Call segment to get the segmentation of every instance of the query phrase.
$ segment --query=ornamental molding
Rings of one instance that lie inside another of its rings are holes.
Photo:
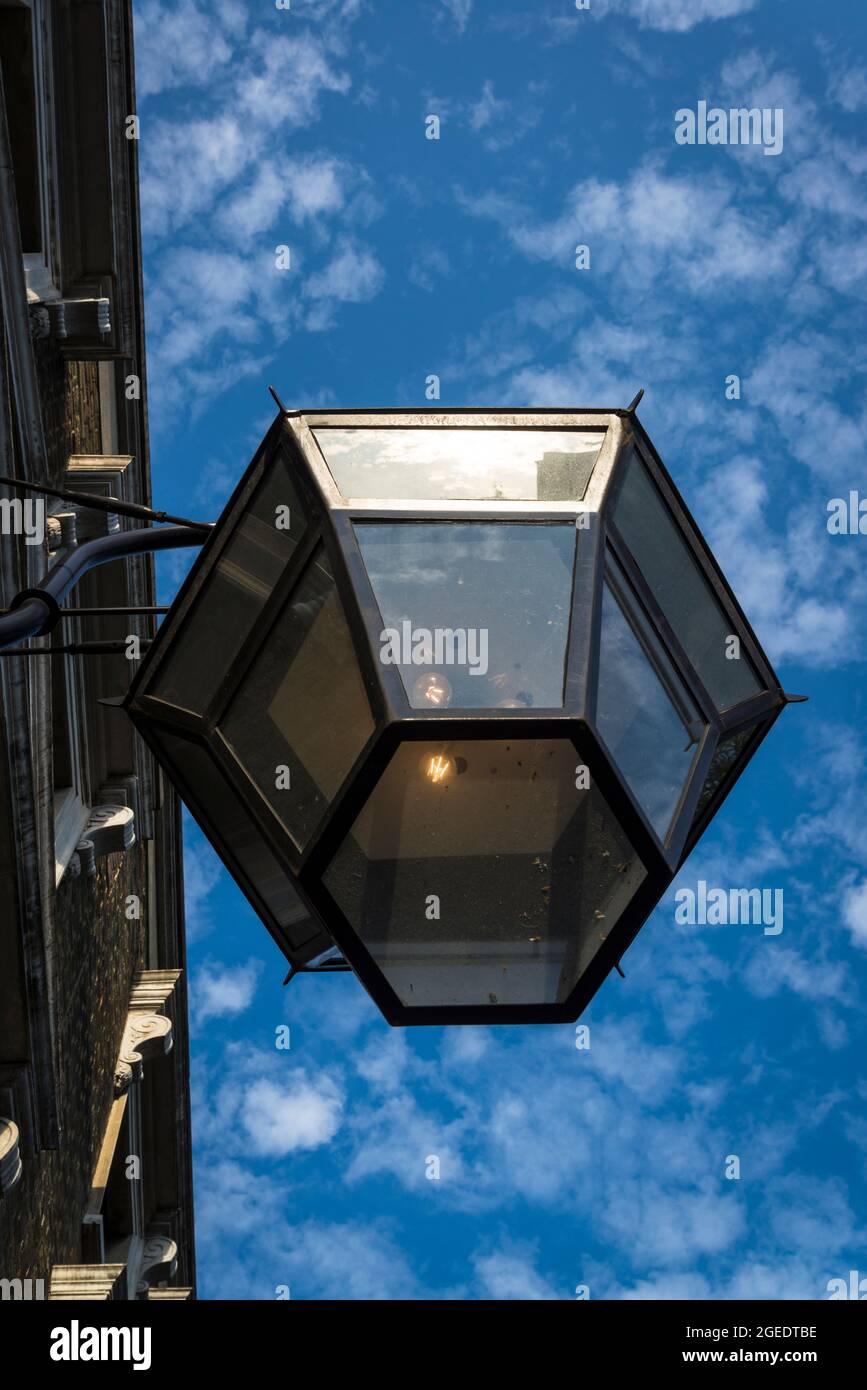
[[[115,1072],[115,1095],[123,1095],[133,1083],[141,1080],[145,1060],[168,1053],[173,1045],[172,1020],[167,1010],[181,972],[176,970],[142,971],[136,976],[131,993],[129,1010]]]
[[[118,1263],[111,1264],[54,1266],[51,1272],[49,1292],[49,1301],[126,1301],[126,1265]]]

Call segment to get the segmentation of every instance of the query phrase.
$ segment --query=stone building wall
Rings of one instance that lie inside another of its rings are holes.
[[[146,903],[139,921],[125,919],[125,904],[129,894],[144,895],[144,847],[139,845],[123,854],[110,855],[98,860],[96,877],[64,878],[57,892],[55,969],[59,1019],[58,1052],[61,1095],[62,1147],[44,1151],[27,1160],[13,1199],[0,1202],[0,1243],[4,1277],[48,1279],[54,1265],[83,1264],[81,1214],[85,1206],[113,1098],[114,1071],[134,976],[143,965]]]

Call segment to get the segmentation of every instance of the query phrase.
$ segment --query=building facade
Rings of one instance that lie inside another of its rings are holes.
[[[30,654],[1,657],[3,750],[0,771],[0,1298],[188,1298],[195,1285],[180,815],[178,800],[117,703],[129,687],[137,647],[127,639],[153,635],[154,615],[129,611],[155,605],[153,559],[146,554],[116,561],[89,573],[64,603],[64,617],[52,633],[26,644]],[[0,302],[0,474],[56,488],[150,503],[131,0],[0,0]],[[117,515],[0,484],[0,608],[38,581],[64,551],[86,539],[137,524]],[[46,648],[112,640],[124,644],[117,653],[47,653]]]

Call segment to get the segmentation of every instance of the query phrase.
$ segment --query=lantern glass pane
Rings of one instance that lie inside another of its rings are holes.
[[[621,574],[610,560],[603,595],[596,722],[602,738],[660,839],[664,840],[697,755],[705,725],[695,705],[638,604],[631,597]],[[619,597],[615,595],[611,582],[616,583]]]
[[[525,500],[577,500],[583,498],[606,432],[597,430],[536,430],[480,428],[343,428],[321,427],[312,430],[337,486],[344,497],[365,499],[472,500],[506,501]]]
[[[633,451],[626,465],[626,472],[614,507],[613,520],[660,608],[718,709],[724,710],[759,693],[764,686],[742,649],[738,658],[729,657],[734,624],[721,605],[688,542],[639,457]]]
[[[405,1006],[452,1006],[563,1003],[644,880],[645,870],[598,789],[585,786],[579,756],[570,740],[508,740],[440,743],[405,742],[398,748],[324,877],[325,885]]]
[[[747,747],[758,728],[756,723],[734,732],[721,739],[714,753],[696,808],[695,821],[699,819],[710,802],[716,795],[731,779],[736,768],[741,762],[741,755]]]
[[[252,666],[235,693],[219,728],[239,764],[259,789],[299,849],[305,845],[373,732],[374,723],[344,611],[321,546],[300,578],[278,619],[264,638]]]
[[[282,453],[276,453],[231,538],[204,583],[202,590],[179,632],[175,634],[169,654],[150,693],[160,699],[194,713],[203,713],[228,671],[232,661],[289,562],[304,533],[306,519],[299,495],[288,475]]]
[[[574,524],[427,523],[358,523],[356,534],[382,619],[379,657],[383,664],[398,665],[410,705],[416,709],[467,708],[541,708],[562,706],[576,536]]]
[[[224,861],[256,910],[277,930],[288,957],[301,962],[329,947],[331,940],[309,913],[294,887],[291,876],[282,869],[234,791],[204,748],[194,742],[168,733],[161,727],[152,731],[159,748],[159,759],[189,810]]]

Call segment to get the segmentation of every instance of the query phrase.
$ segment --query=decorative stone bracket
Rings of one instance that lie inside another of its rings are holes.
[[[172,1048],[172,1021],[165,1011],[171,999],[180,971],[141,971],[134,982],[130,1000],[130,1006],[115,1072],[115,1095],[122,1095],[133,1082],[141,1080],[144,1062],[149,1057],[167,1054]]]
[[[137,1298],[148,1298],[150,1289],[154,1286],[167,1281],[174,1275],[177,1269],[177,1244],[167,1236],[148,1236],[145,1242],[137,1290]]]
[[[93,807],[85,828],[83,839],[93,845],[94,854],[97,858],[114,852],[124,852],[135,844],[135,817],[133,808],[123,805],[102,804]]]
[[[22,1171],[22,1163],[19,1150],[19,1132],[17,1126],[10,1120],[0,1117],[0,1197],[6,1196],[20,1179]]]

